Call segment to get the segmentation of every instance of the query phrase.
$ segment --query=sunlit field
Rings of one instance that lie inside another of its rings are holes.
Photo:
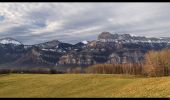
[[[4,75],[0,75],[0,97],[170,97],[170,77],[159,77],[147,78],[132,76],[123,75],[99,74],[2,74]]]

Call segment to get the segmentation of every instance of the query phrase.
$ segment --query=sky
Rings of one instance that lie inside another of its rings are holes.
[[[45,42],[52,40],[58,40],[62,42],[65,42],[74,44],[81,41],[86,40],[95,40],[100,33],[106,31],[112,33],[124,34],[124,33],[138,36],[155,37],[170,37],[170,3],[0,3],[0,38],[11,37],[16,39],[25,44],[35,44]]]

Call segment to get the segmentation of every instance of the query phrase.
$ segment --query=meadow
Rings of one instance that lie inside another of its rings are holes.
[[[164,77],[144,77],[128,75],[114,74],[1,74],[0,77],[0,97],[17,97],[21,98],[22,97],[26,98],[33,97],[42,98],[46,97],[53,98],[68,98],[72,97],[76,98],[83,97],[87,98],[94,97],[94,98],[103,97],[109,98],[116,97],[132,97],[130,98],[137,97],[152,97],[157,98],[161,97],[166,97],[170,98],[170,76]]]

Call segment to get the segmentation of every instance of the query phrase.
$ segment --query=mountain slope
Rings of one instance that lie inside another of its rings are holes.
[[[167,48],[170,48],[170,38],[166,37],[156,38],[150,38],[138,36],[132,36],[128,34],[112,34],[108,32],[103,32],[99,35],[97,40],[89,41],[85,41],[85,40],[75,44],[64,43],[57,40],[54,40],[38,44],[32,45],[25,45],[18,41],[14,39],[10,38],[6,38],[0,39],[0,66],[6,64],[14,66],[24,65],[31,66],[55,66],[64,67],[65,65],[65,68],[73,66],[87,66],[95,64],[110,63],[118,63],[118,64],[131,62],[132,63],[137,63],[144,60],[144,56],[147,51],[152,50],[159,50]]]

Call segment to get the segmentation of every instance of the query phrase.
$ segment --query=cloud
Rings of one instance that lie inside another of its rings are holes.
[[[146,36],[151,37],[153,36],[158,37],[165,37],[170,36],[169,31],[170,33],[170,14],[168,13],[170,9],[170,3],[1,3],[0,6],[1,11],[0,12],[0,37],[12,37],[17,39],[25,44],[35,44],[55,39],[62,41],[71,43],[75,43],[84,40],[89,40],[96,39],[98,34],[99,34],[103,31],[108,31],[112,33],[121,33],[119,34],[126,33],[136,35]]]

